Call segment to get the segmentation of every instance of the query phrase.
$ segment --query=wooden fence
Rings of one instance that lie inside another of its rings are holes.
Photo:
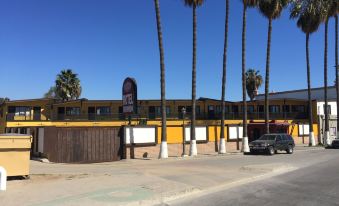
[[[123,140],[122,129],[119,127],[89,127],[75,128],[45,127],[44,144],[44,150],[43,152],[51,162],[62,163],[91,163],[98,162],[117,161],[121,159],[123,154]]]

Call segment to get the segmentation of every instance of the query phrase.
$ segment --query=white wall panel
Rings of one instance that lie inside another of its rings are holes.
[[[297,125],[299,126],[299,135],[309,135],[309,125],[307,124],[301,124]]]
[[[227,137],[231,140],[242,139],[243,135],[243,127],[241,126],[229,126],[229,137]]]
[[[199,141],[207,141],[207,128],[204,126],[196,126],[195,130],[196,136],[196,140]],[[185,130],[185,139],[186,141],[190,141],[190,127],[186,127]]]
[[[156,128],[154,127],[141,128],[135,127],[125,127],[125,142],[126,144],[130,144],[131,142],[136,144],[145,143],[155,143],[156,133]]]

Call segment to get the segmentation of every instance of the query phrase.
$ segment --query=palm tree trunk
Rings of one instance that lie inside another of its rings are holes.
[[[195,132],[196,120],[196,38],[197,22],[196,9],[196,5],[193,5],[193,52],[192,71],[192,103],[191,101],[192,106],[191,125],[191,129],[190,134],[191,134],[190,156],[193,156],[197,155],[196,138]]]
[[[269,128],[269,83],[270,65],[270,56],[271,42],[272,24],[272,19],[269,19],[268,31],[267,48],[266,66],[265,89],[265,121],[266,133],[268,134],[270,133]]]
[[[161,126],[162,124],[161,141],[161,146],[160,151],[159,158],[168,158],[167,142],[167,138],[166,117],[166,108],[165,87],[165,71],[164,56],[164,52],[162,35],[161,22],[160,11],[159,0],[154,0],[156,12],[157,25],[158,37],[159,48],[160,56],[160,70],[161,76],[160,74],[161,84],[161,105],[162,117],[162,121]]]
[[[306,35],[306,52],[307,70],[307,76],[308,94],[308,106],[309,124],[309,145],[311,146],[315,146],[315,143],[313,129],[313,114],[312,109],[311,90],[311,77],[310,68],[309,49],[309,39],[310,35],[308,32]]]
[[[338,15],[335,15],[335,68],[336,82],[336,86],[337,102],[336,101],[337,109],[337,117],[338,119],[339,107],[339,74],[338,69],[339,71],[338,53]],[[337,137],[339,137],[339,122],[337,119]]]
[[[222,116],[221,114],[221,125],[220,138],[219,153],[222,154],[226,153],[226,147],[224,129],[225,131],[225,95],[226,75],[226,69],[227,57],[228,37],[228,33],[229,15],[229,0],[226,0],[226,8],[225,27],[224,47],[223,58],[223,63],[222,82],[221,109]]]
[[[329,125],[328,106],[328,100],[327,93],[328,93],[327,89],[328,85],[327,81],[328,77],[328,67],[327,63],[328,49],[328,18],[325,23],[325,39],[324,58],[324,90],[325,108],[325,144],[326,146],[330,145]]]
[[[243,20],[242,39],[242,85],[243,105],[243,131],[242,150],[244,152],[249,152],[248,142],[247,131],[247,111],[246,92],[246,78],[245,74],[246,70],[246,20],[247,6],[245,3],[243,6]]]

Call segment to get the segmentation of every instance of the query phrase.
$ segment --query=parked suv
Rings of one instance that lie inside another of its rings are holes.
[[[332,142],[332,148],[339,149],[339,139],[334,139]]]
[[[251,154],[257,151],[261,151],[266,152],[270,155],[271,155],[275,154],[278,150],[281,151],[285,151],[289,154],[292,154],[295,146],[294,140],[293,139],[290,135],[286,134],[268,134],[261,136],[258,140],[252,141],[249,145]]]

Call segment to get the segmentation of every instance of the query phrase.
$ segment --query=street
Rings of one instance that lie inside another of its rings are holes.
[[[336,175],[339,170],[339,150],[327,150],[317,147],[312,148],[299,146],[292,155],[281,152],[273,156],[263,155],[244,155],[240,154],[214,155],[203,155],[193,158],[172,158],[165,160],[154,159],[150,160],[139,159],[91,164],[65,164],[43,163],[31,160],[30,179],[8,181],[6,192],[0,193],[0,205],[33,205],[101,205],[195,205],[305,205],[324,203],[332,206],[335,202],[339,181]]]
[[[179,200],[167,205],[184,205],[205,206],[245,205],[286,205],[339,205],[339,150],[326,150],[326,153],[330,153],[333,157],[324,162],[301,168],[297,170],[267,179],[254,182],[237,187],[220,191],[212,194],[202,195],[192,198],[187,198],[184,200]]]

